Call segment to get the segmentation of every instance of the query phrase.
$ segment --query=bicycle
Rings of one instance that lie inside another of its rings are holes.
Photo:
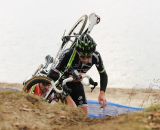
[[[43,97],[44,100],[50,103],[53,101],[59,102],[57,101],[61,100],[61,102],[65,102],[66,93],[67,92],[63,90],[68,88],[67,87],[66,83],[75,80],[82,80],[82,84],[85,85],[85,86],[90,84],[94,86],[91,88],[91,92],[97,86],[97,82],[94,82],[90,76],[84,75],[81,76],[78,72],[79,71],[73,70],[72,72],[72,76],[68,78],[65,77],[66,73],[71,70],[72,66],[72,64],[76,51],[74,50],[72,54],[64,72],[60,73],[60,75],[57,81],[54,81],[48,77],[47,76],[49,68],[50,70],[49,66],[55,67],[56,66],[58,62],[60,57],[65,49],[68,47],[68,49],[74,49],[76,42],[77,38],[78,38],[82,35],[89,34],[92,30],[94,26],[100,22],[100,18],[95,14],[93,13],[89,15],[89,24],[88,28],[84,31],[85,28],[87,23],[88,17],[87,15],[84,15],[77,21],[69,32],[68,35],[63,35],[62,38],[62,43],[58,52],[55,58],[54,59],[49,55],[48,54],[45,58],[45,64],[41,64],[33,74],[32,76],[31,76],[23,82],[23,90],[28,93],[29,93],[32,88],[37,84],[41,83],[45,86],[44,87],[47,85],[51,85],[49,89]],[[86,78],[90,81],[87,84],[83,82],[83,79]]]

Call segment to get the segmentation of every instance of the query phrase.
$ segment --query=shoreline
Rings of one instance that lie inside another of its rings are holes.
[[[131,88],[133,89],[125,88],[113,88],[109,87],[111,88],[107,88],[106,93],[106,98],[108,102],[112,102],[115,103],[132,107],[138,107],[142,108],[143,107],[147,107],[151,105],[160,103],[160,89],[156,89],[148,88],[144,89],[138,88],[140,89]],[[11,91],[15,90],[21,91],[23,87],[23,85],[18,83],[7,83],[1,82],[0,85],[0,90],[2,87],[4,92],[6,88],[7,89],[9,90],[6,91],[10,91],[9,89],[13,89]],[[97,102],[99,93],[99,89],[98,87],[93,90],[93,92],[91,92],[90,87],[85,87],[85,92],[87,100],[96,100]]]

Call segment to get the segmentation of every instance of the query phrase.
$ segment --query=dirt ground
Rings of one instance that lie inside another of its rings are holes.
[[[20,92],[15,91],[9,92],[4,91],[8,88],[15,90],[15,89],[22,90],[22,84],[12,84],[0,83],[0,130],[59,130],[89,130],[123,130],[136,130],[134,129],[141,130],[160,130],[160,106],[156,105],[151,107],[144,112],[124,115],[117,117],[112,117],[104,119],[88,119],[83,113],[80,109],[74,109],[62,104],[53,105],[47,103],[43,101],[38,97]],[[153,104],[159,104],[160,94],[159,90],[144,90],[118,89],[114,89],[108,88],[106,94],[106,96],[108,101],[125,105],[136,106],[149,106]],[[86,92],[88,99],[97,99],[99,89],[97,89],[90,94],[90,89],[86,89]]]
[[[133,107],[148,107],[155,104],[160,103],[160,89],[154,89],[150,88],[142,89],[137,89],[133,88],[131,89],[113,88],[107,88],[106,93],[106,98],[108,102],[111,102],[116,103]],[[99,88],[95,88],[93,92],[90,91],[92,90],[88,87],[86,87],[85,90],[86,96],[88,100],[98,100],[99,90]],[[17,90],[21,91],[23,87],[23,85],[21,84],[16,84],[18,83],[13,84],[5,83],[0,83],[0,91],[2,91],[2,89],[7,89],[5,88],[12,89],[13,89],[13,91]]]

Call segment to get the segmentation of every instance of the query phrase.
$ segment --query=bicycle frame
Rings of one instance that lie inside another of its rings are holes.
[[[73,62],[75,58],[77,52],[74,47],[75,47],[76,42],[77,38],[78,38],[82,35],[89,34],[92,30],[94,26],[95,25],[99,23],[100,19],[97,15],[93,13],[89,17],[89,25],[87,29],[83,32],[84,29],[87,21],[88,17],[87,15],[82,16],[78,21],[73,27],[67,36],[63,36],[62,39],[62,43],[60,49],[59,49],[54,61],[52,57],[48,56],[48,58],[46,58],[46,62],[45,65],[41,65],[34,73],[31,78],[29,79],[25,81],[24,82],[23,84],[26,85],[27,81],[28,84],[32,82],[33,80],[30,80],[33,78],[37,78],[37,76],[42,76],[48,78],[47,75],[47,73],[42,73],[42,71],[46,72],[47,69],[49,64],[51,64],[51,68],[49,69],[55,68],[59,61],[59,59],[63,52],[65,50],[69,40],[70,42],[71,40],[72,44],[69,49],[73,49],[73,52],[70,58],[68,63],[67,64],[66,69],[60,75],[59,79],[55,82],[53,80],[49,79],[45,79],[48,83],[50,80],[51,86],[51,87],[44,98],[45,99],[46,99],[52,94],[52,90],[54,90],[58,93],[61,94],[63,92],[63,88],[62,86],[64,85],[63,81],[67,81],[68,83],[68,80],[65,80],[64,76],[72,67]],[[78,34],[75,34],[71,35],[76,27],[77,27],[80,22],[83,22],[83,24]],[[95,82],[92,80],[92,85],[94,85],[93,89],[94,87],[95,89]],[[73,42],[71,39],[73,36],[75,39]],[[56,87],[60,86],[58,85],[62,85],[60,89]],[[25,89],[25,91],[28,91],[28,89]],[[88,79],[92,79],[91,78],[88,77]],[[31,82],[29,82],[28,81],[30,81],[28,80],[32,81]]]

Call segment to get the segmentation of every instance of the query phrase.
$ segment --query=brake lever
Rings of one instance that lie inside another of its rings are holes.
[[[98,84],[99,83],[95,82],[94,83],[93,87],[91,87],[91,92],[93,92],[93,91],[96,87]]]
[[[94,86],[92,87],[91,88],[91,93],[93,91],[98,84],[96,81],[95,83],[91,77],[89,80],[89,83]]]

